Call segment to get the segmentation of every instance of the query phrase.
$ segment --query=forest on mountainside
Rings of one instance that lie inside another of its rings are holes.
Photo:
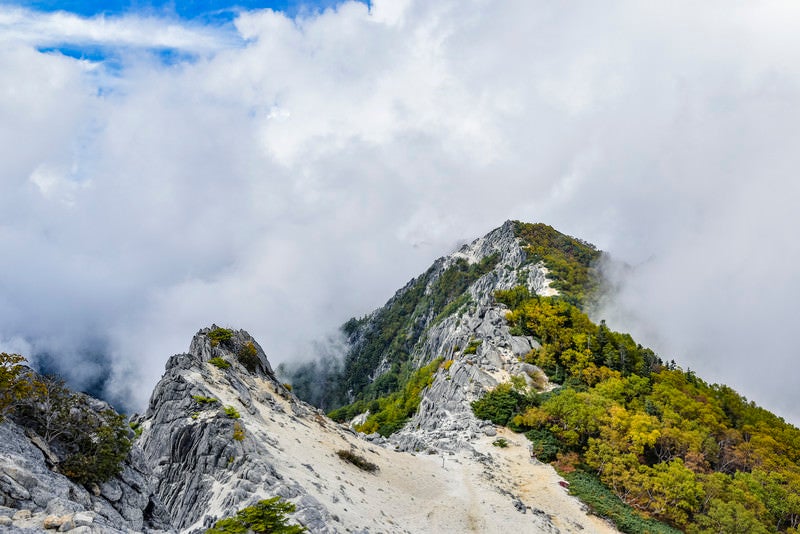
[[[561,298],[531,295],[524,286],[496,293],[496,300],[509,306],[507,319],[512,329],[541,341],[524,359],[540,367],[561,387],[543,394],[528,389],[523,380],[501,385],[472,405],[477,416],[525,433],[539,459],[552,462],[580,490],[598,492],[590,481],[595,478],[630,508],[691,533],[734,532],[797,532],[800,521],[800,431],[782,419],[748,401],[728,386],[708,383],[671,363],[666,365],[652,351],[636,343],[630,335],[612,331],[602,322],[596,325],[579,308]],[[623,512],[617,523],[626,532],[658,531]],[[592,495],[579,495],[591,504]]]
[[[600,279],[595,270],[603,254],[590,243],[562,233],[543,223],[524,223],[515,221],[515,233],[522,241],[526,255],[525,264],[542,262],[549,272],[548,277],[551,281],[551,286],[557,290],[562,299],[582,308],[598,295],[600,288]]]

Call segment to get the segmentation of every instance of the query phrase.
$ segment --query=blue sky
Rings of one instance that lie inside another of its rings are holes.
[[[341,0],[243,0],[236,2],[221,2],[209,0],[187,1],[137,1],[117,0],[101,2],[81,0],[33,0],[7,3],[46,12],[57,11],[66,11],[85,16],[103,15],[117,15],[133,13],[172,15],[185,19],[222,19],[229,18],[231,14],[242,9],[246,10],[267,8],[292,14],[304,9],[319,10],[339,4]]]
[[[268,9],[281,12],[290,17],[321,13],[326,9],[342,4],[342,0],[243,0],[235,2],[219,2],[210,0],[164,1],[115,0],[108,2],[100,2],[81,0],[42,0],[7,2],[0,1],[0,6],[25,8],[31,21],[49,14],[68,13],[86,21],[87,25],[99,17],[119,21],[132,18],[149,19],[163,24],[178,23],[194,37],[177,44],[158,42],[150,43],[147,38],[131,41],[116,42],[112,31],[102,40],[67,32],[61,34],[56,30],[53,36],[46,36],[48,32],[37,29],[32,31],[32,40],[44,41],[35,44],[38,51],[46,53],[56,52],[70,57],[104,63],[110,72],[119,70],[121,63],[119,59],[120,54],[133,49],[148,51],[162,63],[167,65],[194,61],[200,55],[227,47],[242,44],[232,24],[237,15],[244,11]],[[197,38],[209,37],[215,44],[198,48]],[[117,31],[124,33],[124,25],[120,24]],[[46,27],[52,31],[57,24]],[[160,28],[152,27],[150,31],[156,31]]]

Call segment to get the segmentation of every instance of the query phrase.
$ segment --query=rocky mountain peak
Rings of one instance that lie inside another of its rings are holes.
[[[154,389],[142,426],[144,430],[140,441],[144,454],[154,469],[157,490],[173,519],[174,525],[182,531],[194,531],[210,525],[215,517],[214,510],[220,515],[226,510],[239,508],[253,493],[253,483],[275,486],[279,481],[270,465],[275,462],[268,450],[259,450],[251,429],[264,422],[262,411],[282,410],[275,396],[293,404],[299,404],[275,378],[270,364],[260,345],[245,330],[230,330],[213,325],[199,331],[192,339],[188,353],[172,356],[167,362],[165,374]],[[262,436],[262,443],[271,443],[269,436]]]
[[[452,302],[464,301],[458,308],[450,305],[444,309],[450,313],[435,316],[424,325],[424,333],[411,352],[411,359],[421,365],[439,356],[447,360],[447,372],[434,375],[433,382],[423,394],[419,409],[404,428],[390,438],[402,450],[443,449],[447,450],[470,449],[476,437],[484,433],[494,433],[493,426],[475,418],[469,404],[499,383],[509,380],[511,376],[521,376],[531,385],[536,380],[546,380],[543,373],[533,365],[522,363],[519,359],[539,344],[533,337],[512,335],[505,319],[507,308],[494,300],[494,292],[524,285],[532,294],[552,295],[558,292],[550,286],[547,269],[541,261],[531,261],[523,241],[518,235],[516,221],[507,221],[502,226],[462,247],[457,251],[437,261],[441,266],[431,277],[426,290],[429,295],[462,261],[474,265],[484,264],[492,267],[476,278]]]
[[[246,330],[237,330],[222,328],[214,325],[200,329],[191,340],[188,353],[171,356],[166,365],[167,370],[174,366],[185,368],[207,362],[218,357],[243,371],[260,376],[267,377],[274,377],[274,372],[266,355],[256,340]]]
[[[520,241],[516,234],[514,221],[508,220],[501,226],[493,230],[484,236],[476,239],[469,243],[465,244],[457,251],[443,258],[447,267],[460,258],[467,260],[471,264],[476,263],[484,258],[498,253],[502,264],[519,265],[524,257],[520,247]]]

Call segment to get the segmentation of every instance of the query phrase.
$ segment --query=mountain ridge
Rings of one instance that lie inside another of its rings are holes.
[[[260,500],[278,496],[296,507],[290,518],[312,532],[505,532],[510,529],[541,532],[616,532],[567,491],[565,477],[597,513],[613,518],[624,532],[675,532],[638,514],[634,508],[695,533],[735,529],[764,533],[770,520],[779,532],[795,533],[800,520],[800,432],[723,386],[710,386],[634,342],[630,336],[593,323],[583,311],[600,289],[595,268],[603,253],[546,225],[509,222],[440,259],[394,294],[384,306],[343,326],[351,350],[341,363],[329,362],[326,373],[294,373],[293,388],[285,382],[292,370],[273,368],[259,343],[246,332],[212,325],[196,332],[187,352],[169,357],[164,374],[154,389],[146,413],[131,419],[131,451],[121,472],[97,484],[79,484],[60,474],[18,416],[0,424],[5,440],[0,440],[0,526],[41,533],[46,520],[77,532],[200,532]],[[330,414],[300,399],[317,387],[318,397],[340,404]],[[601,481],[629,492],[621,495],[599,485]],[[693,412],[702,423],[683,429]],[[60,488],[50,497],[44,488]],[[657,487],[667,475],[673,482]]]

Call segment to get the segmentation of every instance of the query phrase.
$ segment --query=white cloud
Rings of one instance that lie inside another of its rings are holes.
[[[234,45],[238,42],[218,29],[188,25],[178,21],[168,21],[154,17],[145,17],[132,15],[109,17],[101,15],[85,17],[62,11],[44,13],[19,7],[0,6],[0,42],[22,42],[38,47],[47,47],[64,45],[81,46],[91,45],[157,48],[169,48],[201,53],[215,51],[222,47]]]
[[[184,350],[193,331],[212,322],[248,328],[276,361],[298,356],[349,316],[366,313],[461,240],[473,238],[511,218],[548,222],[640,266],[606,316],[619,329],[633,329],[642,341],[713,381],[726,380],[753,399],[798,421],[791,306],[798,300],[796,214],[800,88],[800,37],[789,24],[795,8],[777,3],[648,6],[637,2],[554,4],[539,2],[377,1],[370,8],[355,2],[293,20],[273,11],[243,12],[231,30],[179,25],[176,21],[132,16],[103,19],[0,8],[0,64],[6,81],[0,101],[0,246],[9,260],[0,263],[0,339],[23,338],[36,349],[76,355],[94,342],[114,358],[113,386],[125,385],[139,407],[170,354]],[[194,62],[164,65],[156,57],[125,52],[116,68],[35,51],[51,43],[131,48],[172,47],[201,54]]]

